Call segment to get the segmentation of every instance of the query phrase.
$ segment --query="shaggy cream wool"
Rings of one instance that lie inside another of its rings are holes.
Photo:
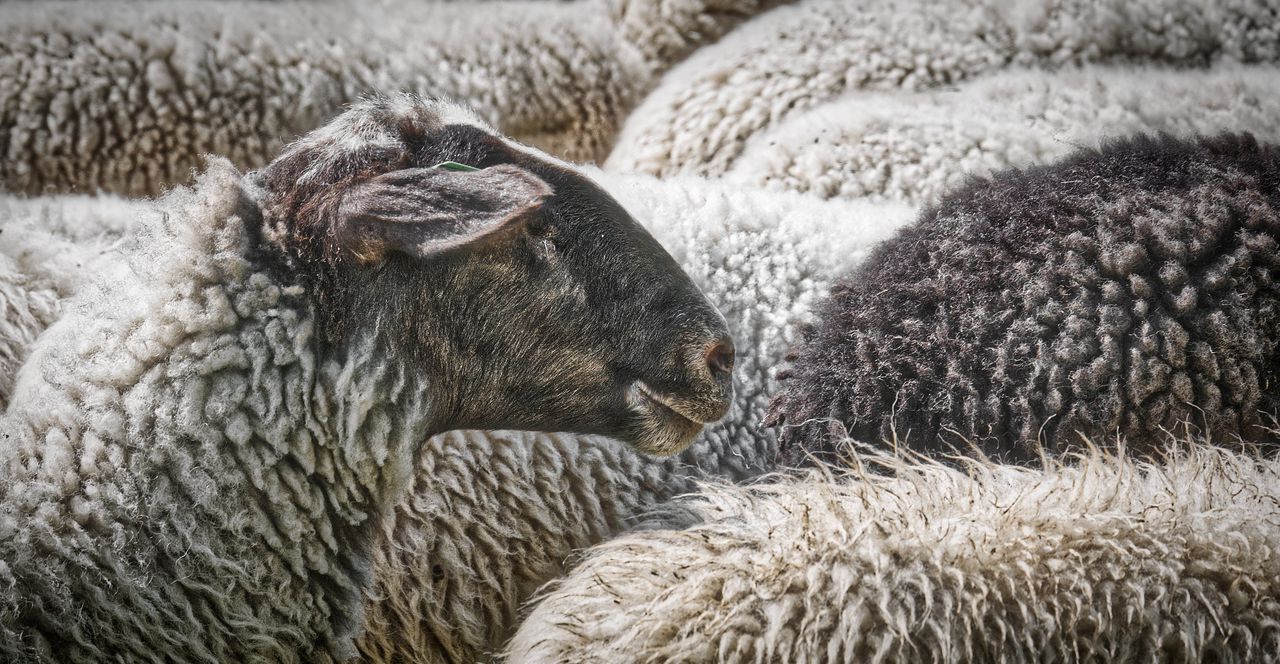
[[[86,278],[91,278],[109,245],[121,235],[140,210],[140,206],[115,197],[54,196],[25,199],[0,196],[0,412],[5,411],[16,374],[36,336],[61,315],[64,302]]]
[[[1146,66],[1099,66],[1071,67],[1052,72],[1018,69],[978,78],[959,87],[912,92],[856,92],[787,119],[752,138],[727,175],[748,185],[811,193],[823,197],[902,201],[917,205],[931,203],[972,176],[985,176],[1002,169],[1051,162],[1081,147],[1099,147],[1105,140],[1135,133],[1168,133],[1179,136],[1210,135],[1228,131],[1250,131],[1263,141],[1280,141],[1280,69],[1272,65],[1245,66],[1220,65],[1204,69],[1176,69]]]
[[[806,0],[796,5],[778,8],[751,20],[713,46],[703,48],[667,74],[651,95],[630,115],[605,166],[611,170],[643,172],[662,176],[677,173],[717,175],[727,171],[739,160],[748,139],[792,116],[854,90],[916,90],[947,85],[1013,66],[1056,66],[1087,62],[1110,61],[1199,65],[1220,60],[1275,63],[1280,57],[1280,4],[1272,0],[1231,0],[1209,3],[1192,0],[1055,0],[1043,3],[971,0],[956,3],[886,0],[852,3],[841,0]]]
[[[409,90],[464,100],[504,132],[572,160],[600,159],[607,153],[620,122],[661,71],[695,46],[710,41],[769,4],[769,0],[657,0],[608,4],[603,1],[490,3],[478,8],[467,4],[389,0],[382,2],[184,2],[17,3],[0,6],[0,188],[30,193],[107,191],[131,195],[153,194],[188,179],[206,152],[224,156],[241,168],[260,167],[290,139],[315,127],[363,93]]]
[[[864,456],[867,465],[833,481],[818,476],[746,487],[711,485],[689,500],[677,521],[699,520],[693,527],[634,533],[597,547],[538,604],[507,648],[508,661],[528,663],[726,662],[894,662],[1159,661],[1272,662],[1280,660],[1280,464],[1199,447],[1154,465],[1093,453],[1068,466],[1052,464],[1038,471],[973,460],[962,470],[934,463]]]
[[[712,43],[744,21],[765,10],[792,0],[606,0],[611,17],[616,26],[616,38],[637,47],[652,73],[660,73],[681,60],[701,46]]]
[[[375,520],[398,496],[390,493],[408,477],[425,415],[420,378],[355,346],[344,362],[326,361],[313,353],[312,322],[298,287],[256,268],[247,257],[254,240],[246,227],[258,209],[236,170],[217,159],[192,190],[175,190],[161,205],[167,213],[129,231],[127,258],[102,267],[60,319],[40,337],[20,375],[0,428],[0,588],[0,661],[148,661],[161,652],[178,661],[325,661],[354,655],[353,637],[361,625],[360,598],[369,578],[367,542]]]
[[[55,195],[31,197],[0,195],[0,220],[5,224],[0,229],[0,234],[17,227],[45,232],[69,241],[101,247],[121,237],[135,221],[137,213],[155,206],[140,207],[137,201],[110,195]],[[0,250],[12,254],[14,246],[33,247],[37,241],[10,240],[0,243]]]

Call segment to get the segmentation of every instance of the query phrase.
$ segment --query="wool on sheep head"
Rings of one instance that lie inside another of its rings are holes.
[[[362,101],[329,124],[297,141],[260,173],[267,237],[283,249],[314,288],[323,343],[340,349],[355,336],[374,335],[389,361],[408,363],[428,379],[432,431],[465,428],[510,428],[602,434],[621,439],[646,452],[668,454],[682,450],[706,423],[724,416],[732,393],[733,348],[724,319],[658,243],[616,201],[574,167],[502,137],[462,107],[404,94]]]

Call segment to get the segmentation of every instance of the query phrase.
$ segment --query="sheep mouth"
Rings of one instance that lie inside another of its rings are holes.
[[[625,437],[640,452],[660,456],[675,454],[686,448],[702,430],[705,422],[689,413],[682,407],[677,399],[659,392],[640,380],[627,387],[626,396],[628,406],[634,417],[627,429]]]
[[[646,405],[648,410],[655,415],[664,415],[671,418],[677,418],[682,421],[700,426],[705,425],[709,421],[693,415],[679,405],[676,400],[655,390],[642,381],[636,381],[633,385],[631,390],[633,401],[639,401]]]

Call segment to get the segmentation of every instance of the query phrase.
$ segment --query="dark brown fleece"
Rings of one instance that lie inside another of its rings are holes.
[[[1280,150],[1243,134],[1193,140],[1143,136],[1080,152],[1054,165],[1005,172],[972,182],[949,195],[841,280],[779,375],[786,385],[771,407],[771,424],[780,424],[785,460],[794,464],[831,454],[843,434],[870,444],[893,440],[930,455],[970,446],[1011,461],[1035,461],[1037,442],[1053,454],[1078,446],[1083,436],[1106,446],[1123,439],[1131,452],[1150,455],[1166,447],[1170,432],[1190,429],[1228,445],[1258,441],[1280,406],[1280,284]]]

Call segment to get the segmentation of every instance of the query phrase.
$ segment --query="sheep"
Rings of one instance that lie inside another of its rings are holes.
[[[865,454],[862,465],[834,480],[817,476],[746,486],[710,486],[664,518],[696,525],[629,534],[596,547],[537,604],[507,648],[509,662],[562,664],[652,662],[905,662],[1151,661],[1280,662],[1280,463],[1201,445],[1155,464],[1093,451],[1070,464],[1050,463],[1040,470],[973,460],[966,468]]]
[[[904,445],[931,455],[971,446],[1009,462],[1035,463],[1042,454],[1071,450],[1083,437],[1145,455],[1161,451],[1176,436],[1194,433],[1234,446],[1275,440],[1267,432],[1280,408],[1276,386],[1280,330],[1280,149],[1245,134],[1189,140],[1141,135],[1077,153],[1057,163],[980,178],[946,196],[840,280],[778,375],[786,382],[770,408],[769,424],[784,426],[779,438],[789,464],[830,457],[834,437]]]
[[[0,197],[0,298],[0,413],[7,407],[14,375],[36,336],[60,316],[63,303],[93,269],[105,247],[122,234],[135,210],[130,202],[110,197],[55,196],[30,199]]]
[[[315,127],[362,93],[405,89],[463,98],[503,131],[571,160],[602,160],[622,119],[663,70],[699,43],[714,39],[774,0],[610,1],[507,3],[491,6],[392,0],[380,3],[332,2],[228,3],[224,2],[7,4],[0,7],[0,144],[0,188],[20,193],[107,191],[132,196],[157,194],[169,185],[185,183],[206,152],[226,156],[242,169],[264,165],[287,140]]]
[[[987,175],[998,170],[1052,161],[1079,147],[1097,147],[1107,138],[1142,132],[1164,132],[1183,136],[1247,130],[1262,140],[1280,140],[1280,100],[1271,92],[1280,88],[1280,70],[1272,66],[1218,65],[1198,71],[1145,66],[1093,66],[1065,68],[1055,72],[1015,69],[981,77],[956,89],[933,89],[915,93],[859,91],[792,117],[751,139],[725,176],[750,186],[801,191],[824,197],[903,201],[915,205],[933,203],[948,190],[959,187],[969,175]]]
[[[411,479],[414,454],[432,434],[460,428],[511,427],[608,435],[647,453],[676,453],[729,408],[732,350],[723,318],[660,247],[620,206],[577,170],[535,150],[507,141],[472,114],[448,103],[405,94],[367,100],[293,144],[262,171],[243,176],[224,160],[215,159],[193,187],[166,196],[158,220],[135,227],[121,243],[124,257],[79,294],[30,351],[0,429],[0,653],[3,661],[337,661],[353,656],[377,523],[394,507]]]
[[[374,584],[369,591],[364,632],[357,643],[364,660],[405,662],[478,661],[501,647],[517,625],[518,610],[537,587],[561,574],[569,554],[625,530],[661,501],[694,490],[696,478],[711,476],[740,481],[770,471],[777,450],[774,431],[758,427],[775,386],[768,376],[813,306],[825,293],[830,277],[848,269],[913,216],[911,208],[899,205],[816,201],[804,195],[764,192],[723,183],[690,178],[661,181],[645,176],[619,176],[588,169],[588,173],[656,237],[726,317],[738,344],[736,396],[726,419],[707,427],[687,452],[666,459],[639,454],[619,442],[599,437],[518,432],[453,432],[430,438],[419,453],[407,495],[379,528],[373,554]],[[137,202],[128,216],[155,215],[147,202]]]
[[[1209,3],[1181,0],[1155,0],[1138,4],[1122,0],[1083,1],[1077,0],[1012,4],[998,0],[967,0],[962,3],[886,0],[851,3],[841,0],[806,0],[776,9],[745,23],[714,45],[701,49],[669,72],[626,121],[604,166],[611,171],[714,176],[728,172],[739,161],[748,140],[793,116],[854,90],[917,90],[950,85],[1012,66],[1057,66],[1090,62],[1154,62],[1183,66],[1223,61],[1276,63],[1280,58],[1280,11],[1272,0],[1231,0]]]
[[[583,436],[498,432],[457,432],[432,438],[420,453],[408,495],[382,525],[374,554],[375,581],[366,606],[366,629],[358,644],[364,662],[484,662],[515,632],[520,608],[538,587],[562,574],[571,554],[632,527],[664,500],[694,490],[697,479],[711,477],[740,482],[772,470],[777,449],[773,430],[758,428],[774,386],[768,376],[839,265],[854,265],[876,243],[912,217],[903,206],[821,202],[795,194],[763,192],[695,179],[662,180],[598,174],[594,177],[658,238],[726,317],[738,346],[737,390],[727,418],[708,427],[687,452],[665,460],[644,455],[614,441]]]

